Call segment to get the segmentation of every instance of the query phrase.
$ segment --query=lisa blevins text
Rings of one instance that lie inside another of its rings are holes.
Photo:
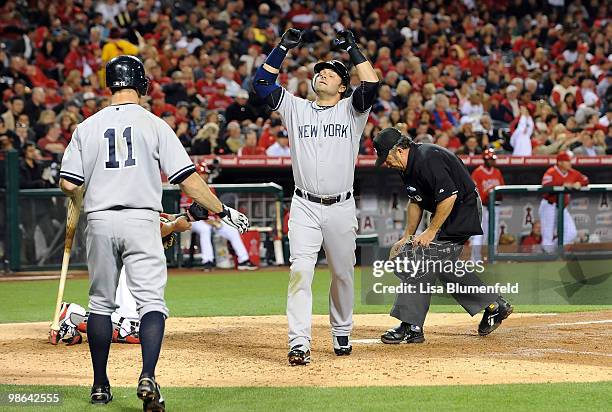
[[[519,283],[509,283],[503,284],[497,283],[493,285],[482,285],[478,286],[470,285],[463,285],[456,283],[448,283],[444,285],[439,285],[427,283],[411,284],[403,283],[399,285],[384,285],[381,283],[374,283],[372,289],[376,294],[396,294],[400,293],[411,294],[453,294],[457,293],[466,294],[519,294]]]
[[[396,273],[405,276],[418,277],[431,272],[449,274],[453,274],[458,277],[462,277],[467,273],[483,273],[485,269],[483,260],[459,260],[455,261],[449,260],[413,260],[406,257],[398,257],[390,260],[375,260],[373,263],[373,277],[381,277],[388,273]]]

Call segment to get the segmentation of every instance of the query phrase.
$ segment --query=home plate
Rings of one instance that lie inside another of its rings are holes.
[[[377,344],[382,343],[380,339],[351,339],[351,341],[349,341],[353,344]]]

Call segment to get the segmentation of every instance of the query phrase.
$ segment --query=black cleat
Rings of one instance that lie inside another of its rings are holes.
[[[212,262],[206,262],[204,263],[203,264],[203,269],[205,272],[209,272],[213,270],[215,267],[214,263]]]
[[[90,402],[93,404],[107,404],[112,401],[113,397],[110,386],[109,384],[101,385],[96,385],[94,384],[91,389]]]
[[[310,350],[305,350],[307,351],[301,350],[302,346],[298,345],[293,347],[288,354],[288,359],[291,366],[301,365],[305,365],[309,364],[311,360],[310,355]]]
[[[352,347],[349,342],[349,336],[333,336],[333,341],[334,351],[337,356],[346,356],[350,355],[352,351]]]
[[[247,260],[241,263],[239,263],[238,262],[237,269],[242,271],[246,270],[251,271],[257,270],[259,269],[258,266],[254,265],[250,260]]]
[[[387,330],[381,337],[381,341],[386,344],[398,344],[403,342],[410,343],[421,343],[425,341],[423,330],[422,328],[415,325],[412,325],[405,322],[402,322],[398,327]]]
[[[141,376],[137,388],[137,397],[143,401],[143,412],[165,412],[165,402],[161,394],[159,385],[155,381],[154,377],[145,376]]]
[[[486,336],[498,328],[504,319],[505,319],[511,315],[513,311],[513,306],[503,298],[500,296],[495,302],[486,307],[481,321],[478,328],[478,332],[480,336]]]

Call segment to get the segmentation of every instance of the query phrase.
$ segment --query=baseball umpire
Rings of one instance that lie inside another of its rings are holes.
[[[195,167],[172,129],[163,121],[139,105],[139,98],[147,93],[148,83],[142,62],[134,56],[121,55],[106,64],[106,82],[112,93],[111,104],[77,126],[63,158],[60,174],[60,187],[70,197],[84,189],[84,211],[87,216],[86,243],[88,268],[90,283],[87,331],[94,374],[91,396],[91,403],[107,403],[113,400],[106,369],[113,329],[111,315],[116,308],[115,295],[121,266],[125,265],[127,286],[135,299],[140,317],[140,334],[143,364],[137,390],[145,411],[162,411],[166,409],[154,374],[161,347],[168,310],[163,299],[167,276],[166,260],[160,234],[159,215],[161,211],[162,186],[160,169],[168,176],[170,183],[180,185],[181,189],[198,203],[240,230],[248,229],[248,219],[240,213],[223,205],[195,171]]]
[[[374,138],[374,145],[378,157],[376,164],[399,170],[410,200],[407,206],[406,217],[407,222],[403,238],[393,246],[391,253],[392,258],[402,249],[419,248],[423,250],[435,249],[434,260],[457,262],[464,244],[470,236],[482,234],[481,221],[482,205],[474,184],[466,167],[456,155],[446,149],[433,144],[417,144],[394,128],[387,128]],[[380,339],[386,344],[409,343],[419,343],[424,341],[423,326],[432,295],[428,292],[436,281],[436,275],[444,284],[453,283],[463,286],[485,286],[474,272],[466,271],[463,275],[432,270],[412,279],[419,284],[416,293],[398,293],[391,315],[401,321],[400,325],[384,333]],[[454,293],[453,297],[472,317],[485,308],[483,317],[478,329],[480,335],[487,335],[496,329],[513,311],[512,306],[498,294],[486,293]],[[423,209],[433,214],[428,228],[411,240],[421,220]]]
[[[311,83],[317,97],[315,101],[306,100],[292,95],[276,83],[280,67],[289,49],[297,47],[301,40],[301,31],[292,28],[284,33],[278,46],[272,50],[264,64],[258,68],[254,78],[254,91],[273,109],[280,113],[289,137],[295,190],[291,205],[289,232],[291,263],[287,303],[287,312],[289,331],[289,349],[288,357],[290,365],[307,365],[310,361],[312,304],[311,287],[318,253],[322,245],[326,253],[332,277],[329,297],[332,338],[335,353],[339,356],[351,354],[350,335],[353,324],[355,245],[357,225],[355,205],[352,189],[360,139],[379,86],[377,74],[359,49],[351,32],[344,31],[337,34],[335,45],[348,53],[362,84],[348,97],[350,76],[345,64],[336,60],[317,63],[314,68],[315,74]]]

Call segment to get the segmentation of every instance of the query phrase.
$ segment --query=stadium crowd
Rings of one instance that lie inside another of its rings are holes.
[[[279,118],[250,92],[253,73],[289,26],[303,30],[303,45],[290,51],[278,80],[288,91],[304,98],[314,98],[310,82],[315,62],[335,58],[348,62],[348,55],[329,49],[336,30],[351,29],[378,72],[382,83],[361,143],[360,154],[374,154],[372,139],[380,129],[393,125],[419,141],[436,143],[463,155],[481,154],[484,147],[492,147],[499,153],[518,155],[555,154],[567,149],[578,155],[591,156],[612,153],[612,5],[606,1],[521,0],[405,1],[372,2],[352,0],[247,2],[243,1],[67,0],[8,0],[0,9],[0,150],[19,149],[31,165],[39,150],[45,157],[59,160],[77,124],[110,103],[109,91],[103,87],[105,62],[122,53],[140,56],[152,81],[148,94],[140,102],[166,121],[192,155],[221,154],[288,156],[288,139]],[[356,88],[359,79],[353,75],[351,85]]]

